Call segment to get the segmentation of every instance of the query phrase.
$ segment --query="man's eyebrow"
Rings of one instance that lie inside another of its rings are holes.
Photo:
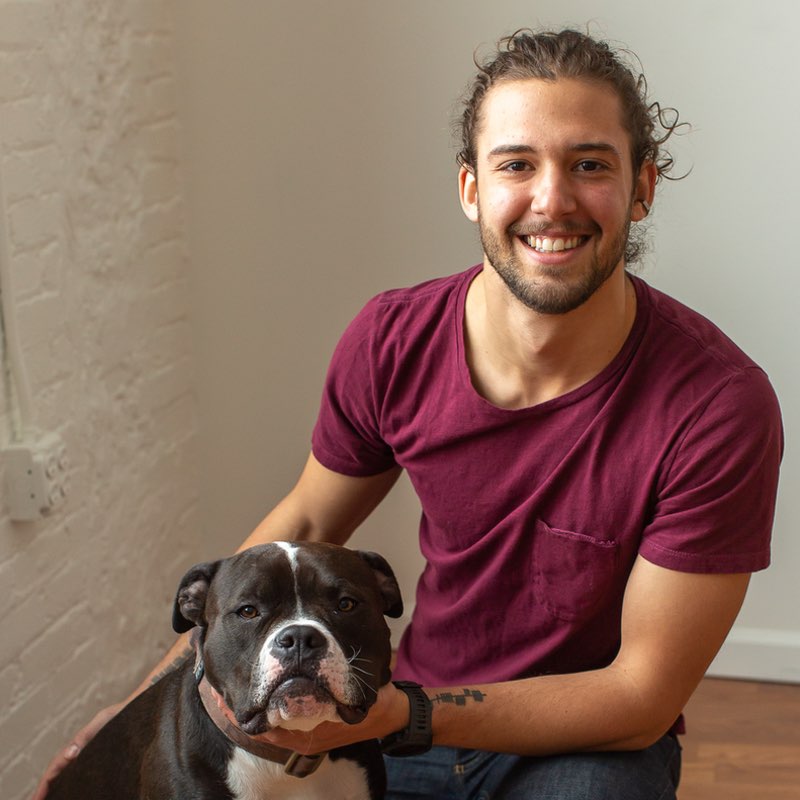
[[[578,152],[606,152],[611,153],[621,158],[621,154],[618,148],[612,144],[607,142],[598,141],[596,142],[588,142],[576,144],[569,148],[571,151]]]
[[[591,141],[589,142],[580,142],[566,147],[569,152],[583,153],[590,152],[606,152],[611,153],[621,158],[621,154],[618,148],[611,143],[600,141]],[[503,144],[492,148],[488,154],[488,158],[507,155],[528,154],[535,154],[539,151],[531,145],[519,144]]]
[[[519,144],[507,144],[503,145],[499,145],[489,151],[488,155],[489,157],[513,154],[525,154],[523,153],[533,154],[537,152],[532,146]]]

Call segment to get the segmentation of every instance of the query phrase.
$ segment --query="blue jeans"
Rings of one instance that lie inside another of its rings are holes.
[[[675,800],[680,774],[681,757],[679,744],[674,736],[668,735],[643,751],[574,754],[543,758],[532,758],[470,750],[436,747],[424,755],[406,758],[385,757],[388,775],[387,800],[399,800],[413,798],[436,800]]]

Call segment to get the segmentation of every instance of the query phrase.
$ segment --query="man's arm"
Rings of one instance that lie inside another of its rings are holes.
[[[324,541],[343,544],[384,498],[396,482],[401,472],[399,467],[369,477],[352,477],[329,470],[311,454],[295,487],[265,518],[241,546],[239,550],[266,542],[284,540],[301,540]]]
[[[747,574],[719,575],[681,573],[661,568],[639,557],[631,574],[625,596],[622,620],[622,644],[617,658],[606,668],[574,674],[542,676],[505,683],[425,689],[433,702],[434,744],[534,755],[541,755],[588,750],[643,749],[661,737],[675,722],[723,642],[743,602],[749,579]],[[296,749],[325,749],[342,744],[342,738],[381,737],[408,724],[408,701],[393,687],[384,687],[374,712],[359,726],[325,724],[312,731],[304,743],[302,735],[274,731],[267,735],[276,743]]]

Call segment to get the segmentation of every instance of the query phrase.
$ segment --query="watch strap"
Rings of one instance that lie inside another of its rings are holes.
[[[408,681],[394,681],[394,685],[406,694],[409,700],[410,708],[410,716],[408,726],[384,738],[381,743],[382,750],[387,756],[408,756],[421,754],[431,749],[432,743],[432,705],[430,700],[419,684]]]

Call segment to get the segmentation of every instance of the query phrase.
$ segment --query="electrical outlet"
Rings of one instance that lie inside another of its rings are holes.
[[[64,502],[68,491],[68,461],[65,447],[60,436],[54,432],[40,435],[27,437],[21,441],[8,445],[2,452],[6,475],[7,501],[11,519],[18,521],[30,521],[39,519],[51,513]]]

